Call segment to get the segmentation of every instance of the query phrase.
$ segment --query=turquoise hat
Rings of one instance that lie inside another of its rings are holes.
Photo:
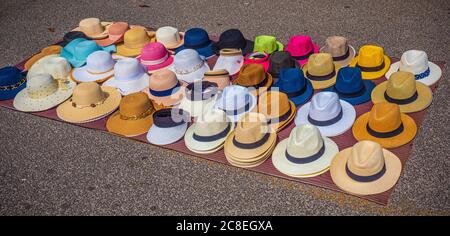
[[[87,57],[92,53],[96,51],[100,51],[115,52],[116,50],[116,46],[112,45],[104,47],[99,46],[95,41],[89,40],[82,38],[77,38],[65,46],[61,51],[60,56],[66,59],[73,67],[77,68],[83,66],[86,62]]]

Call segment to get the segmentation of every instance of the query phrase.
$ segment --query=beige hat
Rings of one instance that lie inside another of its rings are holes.
[[[168,49],[175,49],[183,45],[184,43],[184,32],[179,32],[178,29],[170,26],[164,26],[166,27],[161,27],[157,29],[156,34],[156,41],[161,43]]]
[[[229,72],[225,70],[213,70],[204,73],[204,77],[203,80],[206,81],[212,82],[217,84],[219,89],[222,90],[226,87],[232,84],[231,83]]]
[[[336,80],[337,72],[339,68],[333,61],[332,55],[328,53],[318,53],[316,54],[312,54],[309,58],[308,62],[302,68],[304,72],[306,78],[310,80],[312,84],[314,89],[322,89],[327,88],[335,84]]]
[[[320,50],[320,52],[327,53],[331,54],[333,58],[334,63],[340,67],[344,67],[349,65],[351,63],[355,56],[356,52],[354,48],[350,45],[348,43],[346,38],[341,36],[331,36],[326,39],[325,46],[323,46]]]
[[[114,22],[102,22],[97,18],[85,18],[79,22],[79,26],[71,31],[80,31],[84,33],[87,36],[93,39],[102,39],[108,37],[108,29],[110,25]]]

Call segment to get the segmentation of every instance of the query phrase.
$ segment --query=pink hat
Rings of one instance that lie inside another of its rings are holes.
[[[299,35],[295,36],[292,36],[289,40],[288,44],[284,50],[290,52],[291,56],[295,58],[302,65],[304,65],[308,60],[310,55],[319,52],[319,46],[316,44],[314,44],[309,36]]]
[[[142,49],[141,54],[137,59],[141,62],[140,63],[144,65],[150,73],[168,67],[173,64],[173,57],[168,51],[163,44],[162,44],[158,42],[147,43]]]
[[[128,23],[124,22],[116,22],[109,26],[108,31],[108,37],[104,39],[95,40],[98,45],[103,46],[108,46],[118,42],[122,41],[125,33],[130,27],[129,27]]]
[[[265,72],[267,72],[269,68],[270,62],[269,58],[269,54],[264,52],[253,52],[247,54],[244,59],[244,65],[249,64],[262,64],[264,67]]]

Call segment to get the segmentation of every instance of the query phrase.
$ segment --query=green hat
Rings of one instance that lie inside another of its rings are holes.
[[[283,44],[276,40],[275,36],[261,35],[255,38],[254,48],[253,51],[256,52],[265,52],[270,54],[276,51],[283,51],[284,47]]]

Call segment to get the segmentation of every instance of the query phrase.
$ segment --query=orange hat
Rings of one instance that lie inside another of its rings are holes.
[[[248,64],[242,66],[239,73],[238,77],[233,81],[233,85],[234,84],[246,87],[254,88],[258,92],[256,93],[261,93],[267,91],[267,89],[271,87],[273,83],[273,79],[271,74],[265,72],[263,65],[259,64]]]
[[[258,100],[258,112],[264,114],[269,120],[270,125],[275,131],[279,131],[289,124],[295,116],[296,112],[296,107],[294,103],[290,101],[286,94],[281,92],[275,91],[268,91],[268,92],[261,94]]]

